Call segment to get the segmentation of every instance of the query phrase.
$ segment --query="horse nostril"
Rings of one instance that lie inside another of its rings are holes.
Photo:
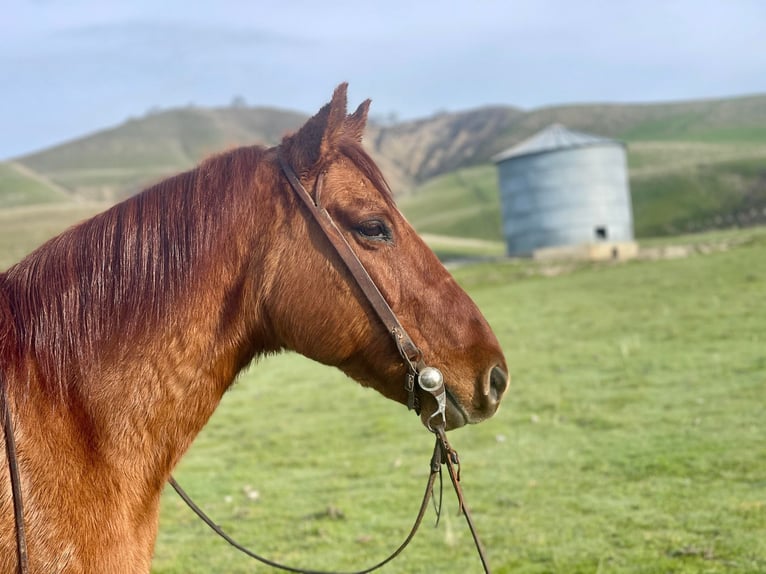
[[[493,402],[498,402],[507,388],[509,383],[509,378],[507,373],[497,365],[491,369],[489,376],[489,395]]]

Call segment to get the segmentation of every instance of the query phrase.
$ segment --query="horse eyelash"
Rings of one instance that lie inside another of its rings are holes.
[[[355,228],[356,232],[364,239],[374,241],[381,241],[389,243],[393,242],[393,236],[391,228],[384,222],[378,219],[372,219],[359,223]],[[369,234],[368,231],[375,227],[379,228],[380,232],[373,235]]]

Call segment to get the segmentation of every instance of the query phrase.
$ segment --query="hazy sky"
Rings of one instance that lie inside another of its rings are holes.
[[[759,0],[650,0],[646,1],[476,0],[462,2],[403,0],[374,1],[228,0],[197,2],[190,0],[2,0],[0,27],[0,159],[15,156],[142,116],[149,108],[187,105],[226,105],[238,94],[250,105],[269,105],[312,113],[328,100],[336,84],[349,80],[351,106],[371,96],[374,115],[404,118],[423,117],[438,111],[466,109],[488,104],[505,104],[528,108],[575,102],[636,102],[703,98],[766,92],[766,2]]]

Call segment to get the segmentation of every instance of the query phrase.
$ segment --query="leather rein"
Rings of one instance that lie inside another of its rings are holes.
[[[460,483],[460,469],[458,455],[446,438],[446,390],[441,372],[425,363],[422,352],[413,342],[327,210],[320,204],[324,172],[317,177],[313,199],[290,165],[279,155],[280,166],[292,189],[305,206],[349,271],[370,305],[391,336],[406,367],[405,389],[408,395],[407,407],[420,413],[419,389],[435,398],[437,409],[427,420],[427,427],[436,437],[434,449],[430,464],[430,472],[421,504],[412,528],[399,547],[383,560],[368,568],[349,574],[366,574],[382,567],[400,554],[414,537],[421,523],[432,495],[437,476],[441,480],[442,466],[446,467],[459,503],[459,510],[464,515],[476,546],[485,573],[489,574],[490,570],[484,549],[479,539],[470,512],[465,504]],[[0,378],[0,398],[3,404],[3,428],[12,490],[16,531],[19,574],[29,574],[26,538],[23,517],[23,506],[13,429],[4,382]],[[334,574],[330,572],[290,567],[265,558],[248,549],[223,531],[189,496],[171,476],[168,482],[197,516],[215,532],[230,544],[247,555],[271,567],[300,574]],[[441,504],[441,499],[437,508],[437,522]]]

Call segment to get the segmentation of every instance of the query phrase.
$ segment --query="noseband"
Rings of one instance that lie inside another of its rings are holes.
[[[418,529],[432,495],[437,475],[441,481],[441,468],[446,466],[458,499],[460,512],[465,516],[485,572],[489,574],[489,565],[469,511],[464,502],[460,481],[459,459],[456,451],[450,446],[446,436],[446,391],[442,373],[435,367],[426,365],[422,352],[412,340],[330,215],[320,203],[324,172],[317,177],[313,199],[289,164],[279,155],[280,166],[292,189],[305,206],[349,271],[370,305],[391,336],[406,369],[404,386],[408,396],[407,407],[420,415],[422,405],[419,392],[430,394],[436,402],[436,408],[426,421],[426,427],[437,437],[430,465],[430,472],[422,502],[413,526],[403,542],[391,555],[373,566],[352,574],[366,574],[378,569],[398,556],[411,541]],[[12,489],[17,540],[18,574],[28,574],[29,570],[23,516],[23,507],[12,422],[4,382],[0,371],[0,400],[3,404],[2,418],[5,443]],[[328,572],[296,568],[276,563],[251,551],[230,537],[196,504],[171,476],[169,482],[184,501],[208,526],[233,546],[253,558],[269,566],[298,574],[332,574]]]

